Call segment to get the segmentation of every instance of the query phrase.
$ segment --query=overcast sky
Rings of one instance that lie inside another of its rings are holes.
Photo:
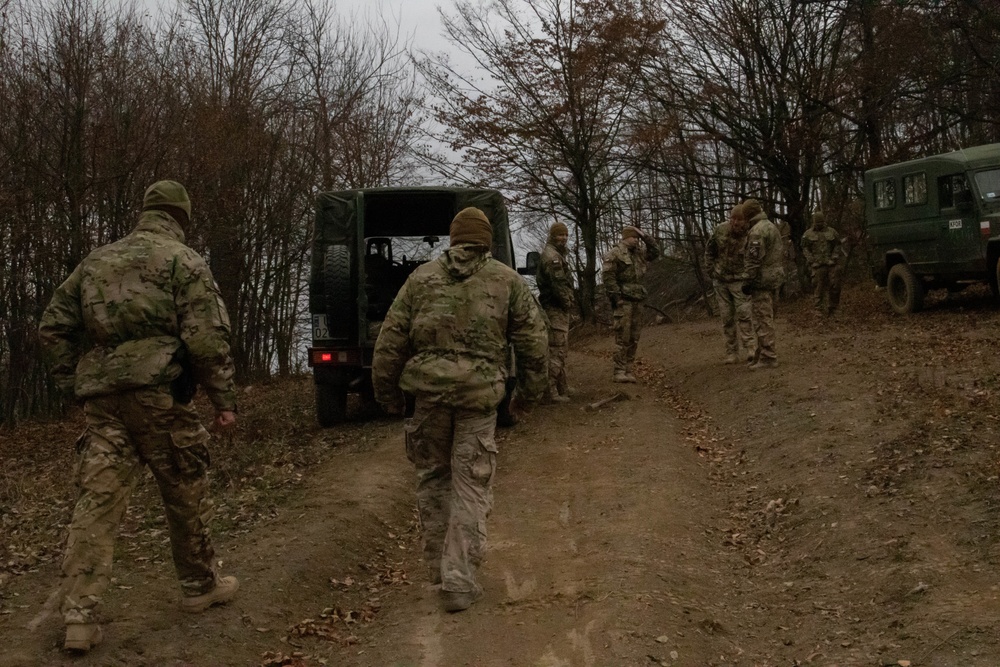
[[[437,7],[441,7],[450,12],[453,8],[452,0],[334,0],[334,5],[341,16],[357,15],[361,19],[367,14],[384,17],[388,25],[393,26],[398,20],[400,27],[400,35],[403,40],[411,39],[415,50],[434,51],[448,51],[448,42],[441,36],[442,30]]]

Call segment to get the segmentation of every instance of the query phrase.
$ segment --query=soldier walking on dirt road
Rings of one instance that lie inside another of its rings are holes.
[[[497,448],[494,436],[498,406],[504,397],[508,368],[508,346],[513,345],[516,361],[518,386],[510,408],[515,417],[544,394],[548,383],[546,326],[532,294],[518,273],[491,257],[492,227],[485,213],[472,206],[459,212],[450,225],[451,247],[437,259],[422,265],[408,277],[389,310],[375,346],[371,377],[376,399],[391,415],[403,412],[404,392],[415,397],[414,413],[404,423],[407,456],[417,471],[417,501],[423,535],[425,557],[432,583],[440,583],[443,608],[450,612],[465,610],[483,594],[475,575],[486,551],[486,520],[491,508]]]
[[[546,402],[569,402],[568,385],[565,367],[571,316],[576,304],[572,278],[566,257],[568,236],[568,226],[557,221],[550,228],[547,242],[541,254],[541,259],[536,278],[536,282],[539,292],[539,300],[548,320],[549,372],[549,388],[545,398]]]
[[[741,290],[747,277],[744,265],[748,226],[747,221],[741,216],[741,206],[737,205],[731,211],[728,220],[716,226],[706,246],[705,259],[706,268],[712,279],[724,331],[725,343],[725,364],[737,363],[742,358],[745,362],[752,359],[756,344],[754,338],[750,298]]]
[[[604,287],[613,310],[614,328],[617,346],[613,357],[614,369],[613,382],[636,383],[636,378],[631,372],[641,331],[641,304],[648,296],[643,281],[648,262],[656,260],[660,255],[660,248],[650,235],[633,226],[627,226],[623,229],[621,242],[604,256],[602,270]]]
[[[814,289],[814,307],[817,312],[830,316],[834,315],[839,305],[842,269],[840,260],[843,256],[840,237],[836,230],[826,225],[825,216],[822,212],[814,212],[811,219],[811,227],[804,232],[801,239],[801,246],[804,258],[810,269],[810,275]]]
[[[228,428],[236,423],[234,368],[229,344],[230,320],[205,260],[184,244],[192,207],[185,188],[175,181],[160,181],[147,188],[139,221],[129,236],[91,252],[56,290],[42,317],[39,332],[42,347],[51,361],[53,376],[59,388],[82,402],[87,428],[77,442],[79,498],[73,513],[62,570],[63,584],[61,609],[66,626],[64,649],[87,652],[103,638],[94,611],[109,584],[116,533],[143,465],[150,467],[163,499],[176,571],[183,591],[182,610],[196,613],[234,598],[239,585],[236,577],[219,577],[213,566],[214,553],[207,526],[212,510],[207,474],[209,436],[190,403],[199,384],[204,388],[216,411],[215,427]]]
[[[775,291],[784,280],[784,245],[779,230],[767,217],[757,199],[747,199],[742,203],[741,214],[751,224],[745,254],[745,267],[747,279],[742,288],[744,293],[749,295],[757,345],[755,359],[751,365],[752,370],[777,367],[773,303]]]

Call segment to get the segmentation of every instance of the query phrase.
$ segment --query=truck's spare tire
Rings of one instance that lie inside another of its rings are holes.
[[[349,339],[352,324],[356,319],[356,298],[351,288],[351,276],[350,255],[348,247],[343,245],[330,245],[325,249],[323,269],[323,277],[324,301],[328,328],[332,337],[336,339]]]

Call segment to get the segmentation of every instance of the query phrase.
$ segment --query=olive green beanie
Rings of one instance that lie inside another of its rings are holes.
[[[474,244],[484,246],[489,249],[492,245],[492,227],[489,220],[483,211],[474,207],[469,207],[460,211],[454,218],[450,226],[450,242],[452,246],[463,244]]]
[[[191,203],[187,192],[183,185],[175,181],[169,180],[162,180],[153,184],[146,190],[143,201],[143,210],[163,210],[159,207],[168,206],[178,207],[190,217],[191,211]]]
[[[759,201],[751,198],[744,201],[742,205],[742,213],[744,218],[748,221],[752,221],[754,217],[764,212],[763,209]]]

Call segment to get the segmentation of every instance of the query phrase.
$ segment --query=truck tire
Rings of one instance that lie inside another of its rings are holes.
[[[351,330],[351,324],[355,318],[356,300],[351,288],[350,252],[346,245],[331,245],[326,248],[324,256],[323,277],[324,302],[328,327],[331,336],[336,339],[349,339]]]
[[[893,310],[899,314],[906,314],[918,312],[922,309],[925,292],[923,282],[906,263],[898,263],[891,268],[888,275],[886,287],[888,300]]]
[[[316,383],[316,408],[319,425],[323,428],[328,428],[346,421],[348,387],[344,386],[322,383]]]

